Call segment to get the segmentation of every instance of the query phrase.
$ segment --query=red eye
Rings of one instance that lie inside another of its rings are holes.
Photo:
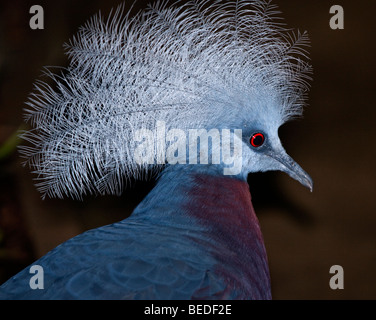
[[[251,136],[250,141],[251,145],[256,148],[261,147],[259,146],[263,145],[265,138],[263,134],[261,133],[256,133]]]

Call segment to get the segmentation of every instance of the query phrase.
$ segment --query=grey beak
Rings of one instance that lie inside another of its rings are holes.
[[[266,152],[266,154],[274,159],[279,162],[281,166],[280,170],[288,174],[289,176],[298,181],[304,186],[310,189],[311,193],[313,189],[313,181],[311,177],[288,155],[284,150],[281,152],[276,152],[271,150]]]

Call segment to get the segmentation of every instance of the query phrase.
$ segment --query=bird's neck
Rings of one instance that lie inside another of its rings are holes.
[[[215,272],[230,283],[234,283],[244,291],[246,297],[248,292],[259,292],[253,287],[270,288],[270,282],[266,251],[259,223],[252,205],[249,187],[245,180],[236,178],[202,173],[197,170],[180,170],[175,168],[166,171],[161,177],[156,186],[135,211],[135,215],[156,224],[180,229],[188,236],[203,247],[207,248],[209,255],[213,257],[216,262]],[[256,294],[253,298],[266,298],[270,297]],[[236,270],[227,268],[228,265],[235,266]]]
[[[136,209],[134,215],[159,224],[180,225],[185,228],[196,227],[203,228],[207,231],[238,235],[240,229],[253,230],[254,234],[258,239],[262,240],[259,224],[253,208],[248,184],[244,178],[219,175],[214,171],[205,172],[196,166],[186,167],[172,166],[163,172],[156,186]],[[192,220],[197,223],[191,224]]]
[[[148,223],[155,224],[159,227],[166,226],[169,233],[173,232],[171,228],[178,228],[181,232],[177,232],[177,237],[182,234],[206,250],[208,256],[212,257],[215,262],[212,270],[231,286],[239,289],[243,298],[264,299],[270,298],[270,281],[268,263],[263,238],[258,220],[252,205],[249,187],[245,179],[241,179],[204,173],[194,169],[181,170],[176,167],[163,173],[157,185],[137,208],[134,213],[134,218],[140,218]]]

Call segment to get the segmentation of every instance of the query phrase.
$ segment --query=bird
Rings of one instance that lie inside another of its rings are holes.
[[[247,178],[251,172],[283,171],[312,191],[313,180],[286,152],[277,133],[282,124],[302,116],[312,79],[312,70],[308,50],[310,43],[308,33],[289,29],[281,19],[277,5],[268,0],[243,0],[231,1],[193,0],[174,2],[158,1],[133,14],[121,5],[105,19],[100,13],[91,18],[64,47],[71,63],[59,72],[46,68],[45,73],[53,84],[37,80],[27,103],[24,120],[32,127],[21,134],[26,144],[20,147],[21,154],[35,175],[36,186],[43,199],[47,197],[82,199],[88,195],[122,194],[130,179],[156,179],[155,186],[126,219],[112,224],[89,230],[66,241],[5,282],[0,288],[0,299],[43,299],[218,300],[272,300],[272,287],[267,255],[260,225],[253,206]],[[32,265],[43,269],[42,288],[32,288]]]

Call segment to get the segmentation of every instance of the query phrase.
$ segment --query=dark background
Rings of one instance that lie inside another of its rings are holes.
[[[376,1],[354,1],[276,0],[289,27],[309,32],[311,40],[311,57],[314,70],[312,88],[304,119],[286,124],[280,130],[281,139],[288,152],[312,177],[315,183],[313,194],[283,173],[277,172],[250,175],[249,179],[254,205],[260,220],[269,258],[274,299],[376,299],[376,223],[375,114],[375,25]],[[81,201],[48,199],[43,201],[33,185],[30,169],[22,167],[18,152],[12,152],[13,142],[4,156],[0,156],[0,283],[62,242],[86,230],[123,219],[130,213],[151,187],[152,183],[136,182],[120,196],[88,197]],[[67,65],[67,60],[62,45],[70,39],[87,19],[100,10],[107,16],[111,7],[116,7],[119,1],[96,0],[37,1],[44,8],[45,30],[31,30],[29,9],[36,2],[17,0],[0,2],[0,146],[7,142],[23,123],[22,117],[24,105],[35,79],[40,78],[42,66]],[[343,5],[345,15],[345,30],[332,30],[329,26],[329,8],[335,4]],[[337,264],[344,268],[344,290],[333,290],[329,288],[330,267]],[[151,1],[140,1],[136,5],[141,8]],[[131,1],[126,1],[126,7],[130,7]]]

